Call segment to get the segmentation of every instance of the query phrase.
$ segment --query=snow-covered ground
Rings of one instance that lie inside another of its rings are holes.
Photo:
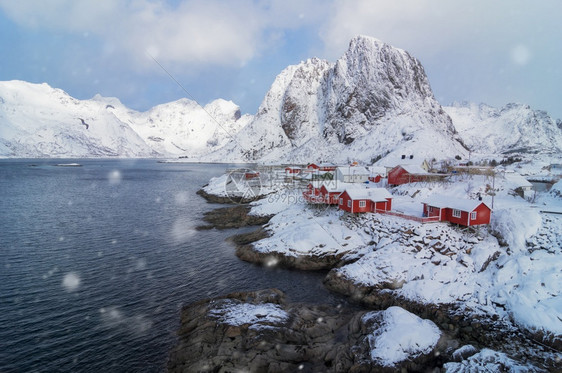
[[[495,179],[480,175],[458,175],[443,183],[416,183],[393,188],[393,210],[421,217],[422,200],[434,195],[471,199],[482,197],[484,202],[493,207],[491,224],[472,232],[444,223],[423,224],[393,216],[368,213],[357,216],[345,213],[332,206],[311,206],[302,198],[301,191],[285,187],[268,189],[266,198],[253,202],[252,215],[275,215],[266,226],[271,236],[254,243],[255,250],[264,253],[277,253],[287,257],[339,255],[352,262],[335,270],[341,275],[357,284],[393,292],[398,296],[418,303],[451,305],[484,317],[497,318],[514,323],[522,329],[562,337],[562,215],[540,212],[562,210],[562,181],[555,184],[550,191],[538,193],[533,202],[516,195],[511,180],[498,175]],[[485,350],[480,353],[484,359],[494,356],[490,364],[502,364],[506,361],[502,354]],[[476,363],[468,361],[463,365],[451,365],[450,369],[462,371]],[[217,178],[207,188],[218,188],[223,179]],[[492,185],[495,191],[494,197],[490,196]]]

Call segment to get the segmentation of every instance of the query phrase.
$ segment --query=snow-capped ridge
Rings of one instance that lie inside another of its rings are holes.
[[[501,108],[495,108],[486,104],[478,104],[467,102],[455,102],[451,106],[443,108],[451,117],[459,135],[472,152],[487,154],[530,153],[544,153],[553,154],[562,152],[562,122],[549,116],[546,111],[532,109],[529,105],[514,103],[510,103]]]
[[[344,162],[349,159],[368,161],[394,152],[401,153],[412,148],[416,149],[415,153],[440,158],[466,153],[466,149],[457,140],[452,121],[435,99],[421,63],[403,50],[395,48],[374,38],[359,35],[351,40],[347,52],[334,63],[314,58],[286,68],[278,75],[267,93],[252,122],[237,135],[236,141],[232,142],[215,154],[209,155],[213,159],[228,159],[240,161],[260,161],[267,162],[280,161],[295,162],[328,159],[338,162]]]
[[[202,107],[196,102],[186,98],[156,106],[144,112],[139,112],[126,107],[118,98],[96,95],[88,100],[75,99],[62,90],[50,87],[47,83],[38,84],[20,81],[0,82],[0,157],[87,157],[110,156],[136,157],[171,156],[203,154],[221,147],[250,120],[251,116],[241,115],[239,106],[230,101],[217,99]]]

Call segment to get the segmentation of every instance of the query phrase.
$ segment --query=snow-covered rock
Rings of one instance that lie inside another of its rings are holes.
[[[388,161],[398,160],[402,154],[412,154],[419,158],[447,158],[458,154],[463,155],[467,152],[457,140],[451,120],[435,99],[421,63],[406,52],[370,37],[358,36],[351,40],[348,51],[334,64],[314,58],[287,68],[278,76],[268,92],[253,121],[236,135],[236,139],[210,158],[217,159],[227,159],[243,161],[256,160],[267,162],[291,161],[302,162],[313,160],[329,159],[338,162],[345,162],[350,159],[367,161],[385,156]]]
[[[529,105],[515,104],[509,104],[499,109],[484,104],[464,103],[455,103],[451,106],[443,107],[452,119],[455,127],[463,141],[472,152],[487,154],[522,153],[549,153],[560,154],[562,150],[562,122],[551,117],[544,111],[530,109]]]
[[[479,352],[460,362],[450,362],[443,365],[447,372],[456,373],[489,372],[539,372],[543,370],[531,365],[518,362],[508,357],[506,354],[488,349],[484,349]]]
[[[225,302],[218,307],[210,310],[209,315],[214,318],[217,318],[222,323],[235,326],[240,326],[245,324],[264,325],[262,324],[272,325],[279,324],[287,320],[289,317],[288,313],[281,309],[278,305],[270,303],[253,304],[247,303],[243,303]]]
[[[408,359],[413,359],[423,354],[430,354],[435,347],[441,336],[440,330],[432,321],[423,319],[399,307],[390,307],[384,311],[370,312],[364,315],[362,319],[363,323],[373,323],[378,327],[368,337],[368,341],[371,349],[370,354],[373,361],[380,365],[387,367],[392,367],[401,362]]]

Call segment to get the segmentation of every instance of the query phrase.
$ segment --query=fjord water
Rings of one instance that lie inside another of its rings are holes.
[[[339,302],[323,288],[321,281],[323,274],[264,268],[240,261],[234,254],[234,247],[224,240],[236,231],[195,231],[204,212],[222,206],[210,204],[194,193],[212,177],[221,175],[228,165],[169,163],[158,163],[153,160],[0,160],[0,372],[156,372],[165,370],[168,353],[175,341],[182,305],[231,292],[276,287],[286,291],[291,301],[334,303]],[[56,163],[79,162],[82,167],[55,167]]]

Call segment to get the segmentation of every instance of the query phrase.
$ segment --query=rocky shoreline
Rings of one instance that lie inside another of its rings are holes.
[[[212,194],[208,193],[202,188],[195,193],[211,203],[228,204],[239,204],[243,205],[254,201],[260,199],[260,197],[250,198],[231,196],[219,196]]]
[[[237,205],[235,206],[220,208],[213,210],[204,214],[203,220],[210,224],[196,227],[197,230],[210,229],[227,229],[240,228],[248,226],[260,226],[266,224],[271,218],[271,216],[264,216],[250,215],[249,213],[251,209],[249,205]]]
[[[430,370],[459,358],[451,355],[458,346],[472,346],[471,355],[484,348],[498,349],[523,362],[531,362],[536,366],[552,371],[557,371],[560,361],[554,349],[560,350],[560,340],[547,336],[525,332],[502,320],[474,316],[469,309],[461,309],[458,305],[418,303],[398,296],[392,292],[392,283],[381,287],[361,286],[334,270],[349,262],[344,253],[333,255],[288,256],[280,253],[262,253],[254,249],[252,243],[270,236],[265,226],[272,216],[260,217],[249,215],[250,207],[243,205],[219,209],[207,215],[204,220],[209,223],[204,229],[214,228],[218,229],[235,228],[255,225],[261,227],[252,232],[236,235],[230,238],[236,245],[236,255],[243,260],[266,266],[273,265],[304,270],[330,270],[324,281],[325,286],[332,291],[345,295],[369,309],[379,311],[394,307],[399,307],[424,319],[431,320],[438,326],[448,342],[440,345],[437,358],[410,359],[392,368],[378,366],[364,356],[366,349],[357,347],[365,336],[356,322],[367,311],[355,312],[353,316],[346,312],[336,312],[328,306],[286,304],[283,294],[276,290],[270,290],[254,293],[239,293],[220,298],[200,302],[186,307],[182,313],[182,326],[180,330],[180,342],[170,357],[169,371],[181,371],[187,367],[202,371],[211,371],[220,367],[243,368],[252,367],[251,371],[282,371],[302,369],[306,371],[362,371]],[[258,333],[248,325],[234,329],[209,320],[203,316],[210,306],[221,299],[244,301],[266,299],[279,305],[291,315],[292,323],[277,329],[275,333],[266,332]],[[304,327],[308,319],[300,313],[313,314],[322,320],[330,320],[330,332],[325,331],[321,339],[315,340],[317,329]],[[186,355],[185,345],[205,334],[212,334],[210,348]],[[319,343],[322,339],[333,351],[353,351],[353,354],[338,355],[335,361]],[[293,352],[300,349],[317,352],[302,354]],[[291,348],[277,348],[290,340]],[[343,334],[347,338],[345,342],[340,339]],[[340,336],[336,343],[331,339]],[[235,356],[228,359],[224,356]]]
[[[464,345],[471,345],[481,348],[488,348],[501,350],[523,361],[533,361],[539,358],[541,364],[546,368],[555,368],[559,363],[555,357],[549,358],[548,353],[559,348],[558,342],[551,344],[535,335],[516,328],[511,324],[494,317],[490,318],[475,315],[468,310],[453,304],[428,304],[415,302],[396,295],[384,288],[376,288],[358,285],[334,271],[330,271],[324,281],[325,286],[332,291],[349,297],[353,300],[371,309],[379,310],[391,307],[400,307],[425,319],[431,320],[443,330],[445,330]],[[541,360],[538,356],[546,357]]]
[[[182,310],[178,343],[171,353],[168,365],[169,372],[225,372],[240,369],[252,372],[324,372],[419,371],[435,368],[453,359],[452,352],[460,345],[446,333],[442,334],[435,346],[412,358],[390,366],[375,362],[369,356],[371,348],[368,337],[381,326],[374,322],[366,322],[364,317],[368,311],[354,311],[329,306],[288,303],[282,291],[275,289],[267,289],[254,292],[234,293],[223,297],[205,300],[189,305]],[[248,319],[237,320],[230,318],[229,311],[245,308]],[[255,312],[251,310],[274,309],[278,318],[269,318],[266,313]]]

